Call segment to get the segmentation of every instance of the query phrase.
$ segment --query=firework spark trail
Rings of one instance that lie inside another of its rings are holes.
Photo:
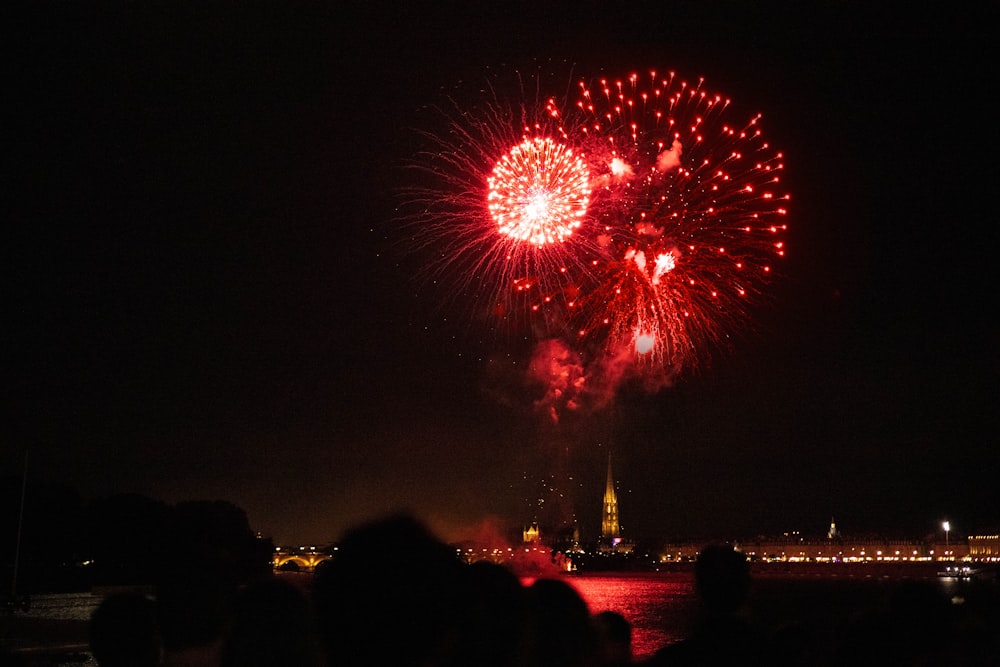
[[[783,156],[764,140],[757,116],[737,124],[727,120],[733,114],[729,99],[706,92],[701,81],[692,86],[672,74],[651,74],[578,82],[575,102],[536,94],[535,100],[502,101],[498,96],[468,111],[455,103],[444,136],[428,135],[434,143],[420,166],[435,182],[428,188],[409,191],[410,204],[420,205],[413,242],[439,251],[432,271],[453,281],[459,291],[472,291],[489,303],[492,315],[503,320],[522,309],[538,336],[562,336],[594,368],[619,368],[625,359],[638,375],[672,375],[697,368],[711,348],[726,347],[732,331],[751,326],[749,310],[765,293],[774,259],[782,255],[787,195],[778,190]]]
[[[587,339],[597,338],[610,353],[631,347],[637,366],[653,371],[668,369],[680,371],[697,367],[707,345],[724,346],[732,330],[749,325],[749,309],[771,277],[771,262],[785,252],[782,239],[788,194],[777,193],[783,157],[763,139],[757,115],[739,127],[726,121],[729,100],[705,92],[700,81],[692,87],[671,73],[663,77],[651,72],[647,79],[634,74],[625,80],[581,82],[577,109],[587,117],[582,129],[607,147],[607,160],[627,175],[606,191],[607,204],[600,212],[603,229],[598,238],[607,253],[607,261],[595,264],[597,280],[578,304],[579,337]]]

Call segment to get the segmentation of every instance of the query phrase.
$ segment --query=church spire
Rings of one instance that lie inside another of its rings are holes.
[[[609,540],[620,538],[620,530],[617,498],[614,487],[614,481],[611,464],[611,454],[609,450],[606,489],[604,495],[603,506],[602,529],[602,538]]]

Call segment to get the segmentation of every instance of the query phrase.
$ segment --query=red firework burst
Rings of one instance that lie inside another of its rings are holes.
[[[435,276],[448,276],[459,292],[473,290],[488,301],[490,312],[506,320],[513,312],[545,313],[543,334],[565,334],[585,348],[623,359],[627,354],[641,372],[677,372],[696,368],[712,347],[726,343],[732,331],[750,324],[749,309],[765,292],[775,258],[785,254],[782,238],[788,195],[779,191],[782,156],[763,139],[758,116],[733,124],[730,101],[674,76],[653,74],[578,84],[578,100],[566,103],[547,96],[511,104],[494,99],[469,111],[455,105],[447,117],[447,133],[428,136],[434,144],[418,166],[433,177],[432,186],[407,190],[408,205],[420,207],[411,217],[414,243],[438,250],[431,268]]]
[[[549,138],[536,138],[523,140],[498,162],[488,180],[488,208],[498,227],[499,233],[518,241],[527,241],[537,246],[564,241],[578,228],[587,211],[590,191],[588,170],[582,159],[574,155],[568,147]]]
[[[416,178],[402,191],[411,244],[416,248],[431,248],[436,252],[426,269],[428,278],[453,285],[453,293],[471,294],[480,310],[517,328],[527,319],[535,330],[565,332],[565,311],[576,295],[580,275],[588,270],[587,260],[593,253],[588,236],[577,232],[590,220],[592,158],[586,133],[565,126],[560,103],[550,97],[536,97],[533,102],[525,101],[523,81],[513,102],[497,94],[469,109],[450,101],[451,107],[437,108],[446,131],[424,134],[431,147],[421,152],[413,167],[431,178],[421,185]]]
[[[643,368],[683,370],[697,367],[707,344],[724,344],[732,330],[749,323],[749,309],[771,277],[773,260],[783,255],[787,194],[778,192],[783,156],[764,140],[757,116],[739,125],[728,121],[730,101],[702,90],[702,81],[692,87],[672,74],[662,77],[652,73],[642,81],[636,74],[620,81],[599,80],[594,86],[581,81],[577,110],[586,117],[582,130],[606,147],[606,172],[616,177],[608,181],[600,210],[601,228],[596,241],[604,250],[604,260],[594,262],[596,280],[581,299],[576,314],[581,339],[595,338],[615,354],[627,349]]]

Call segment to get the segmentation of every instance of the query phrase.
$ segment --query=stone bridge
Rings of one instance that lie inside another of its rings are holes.
[[[297,547],[293,548],[277,547],[273,554],[272,563],[275,571],[290,571],[313,572],[318,564],[331,558],[330,554],[323,550],[312,547]]]

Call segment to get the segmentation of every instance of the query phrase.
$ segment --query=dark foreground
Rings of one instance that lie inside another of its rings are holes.
[[[24,665],[28,667],[45,667],[51,665],[64,665],[85,663],[89,656],[89,648],[86,621],[74,619],[49,619],[26,616],[18,613],[0,615],[0,665]]]
[[[984,624],[984,629],[1000,630],[1000,586],[990,572],[970,579],[939,577],[939,567],[897,563],[850,565],[803,563],[799,564],[756,564],[753,568],[753,583],[749,612],[754,621],[770,633],[793,627],[815,645],[832,645],[841,640],[852,623],[886,608],[895,595],[911,583],[931,586],[950,602],[955,617]],[[0,614],[0,666],[6,664],[40,667],[95,664],[89,654],[86,619],[40,618],[19,613]],[[657,633],[657,640],[673,641],[689,631],[694,609],[691,594],[684,598],[652,600],[640,610],[627,605],[637,599],[637,586],[651,575],[599,573],[595,575],[576,575],[567,580],[610,580],[604,589],[620,591],[621,600],[607,598],[588,600],[592,613],[617,608],[633,618],[636,659],[647,659],[655,647],[639,645],[643,623],[669,626],[666,633]],[[651,576],[689,581],[694,574],[686,567]],[[298,574],[285,577],[308,592],[312,575]]]

